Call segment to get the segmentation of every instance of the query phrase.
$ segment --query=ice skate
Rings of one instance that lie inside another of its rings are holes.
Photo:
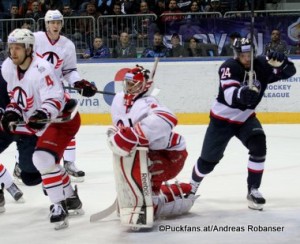
[[[21,203],[23,203],[24,202],[23,193],[18,187],[15,183],[12,183],[12,185],[6,189],[9,192],[16,202]]]
[[[193,180],[190,181],[191,188],[190,192],[189,192],[185,194],[185,198],[189,198],[194,199],[195,197],[195,199],[199,197],[199,194],[196,198],[195,196],[200,184],[200,182],[197,182]]]
[[[247,197],[248,202],[248,206],[250,209],[257,210],[263,210],[263,207],[266,202],[266,201],[263,197],[261,193],[256,188],[252,188],[248,194]]]
[[[68,221],[68,212],[65,201],[61,201],[61,202],[54,204],[50,206],[50,222],[55,224],[55,230],[58,230],[66,228],[69,226]]]
[[[2,188],[0,188],[0,213],[6,212],[5,211],[5,202],[4,193]]]
[[[16,184],[23,184],[21,177],[21,170],[19,166],[19,163],[16,163],[14,169],[13,174],[15,181]]]
[[[69,161],[64,161],[64,167],[69,175],[71,176],[71,180],[74,182],[83,182],[84,180],[85,172],[80,170],[79,171],[75,164],[76,163]]]
[[[80,199],[79,199],[77,186],[75,185],[74,195],[66,199],[66,205],[70,216],[82,215],[84,214],[84,210],[82,208],[82,203]]]

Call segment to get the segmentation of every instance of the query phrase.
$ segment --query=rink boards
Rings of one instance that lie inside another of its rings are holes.
[[[209,110],[217,94],[219,85],[218,76],[218,68],[225,59],[208,59],[188,59],[183,61],[176,59],[164,59],[160,60],[155,77],[155,86],[161,90],[157,96],[161,103],[166,105],[177,114],[180,124],[206,124],[209,120]],[[259,106],[256,111],[259,117],[263,123],[300,123],[300,59],[293,58],[297,71],[296,75],[287,80],[283,80],[269,85]],[[117,92],[122,90],[122,68],[132,68],[137,64],[136,60],[127,60],[127,62],[111,60],[110,61],[99,63],[78,63],[78,69],[82,77],[95,83],[100,91]],[[111,124],[110,111],[110,106],[114,96],[108,95],[98,94],[91,98],[84,98],[72,91],[71,96],[79,100],[82,124],[90,125],[95,124],[106,125]],[[138,63],[151,71],[153,64],[153,59],[140,59]]]

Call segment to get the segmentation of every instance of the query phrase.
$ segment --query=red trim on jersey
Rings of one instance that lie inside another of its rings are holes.
[[[167,120],[172,124],[174,125],[172,126],[176,126],[178,121],[177,122],[177,118],[173,115],[169,113],[162,111],[155,111],[155,115],[156,114]]]
[[[180,140],[178,139],[180,139],[180,135],[176,133],[172,133],[170,140],[169,147],[172,147],[178,144]]]
[[[230,87],[239,87],[240,85],[240,83],[237,83],[234,82],[230,83],[222,85],[223,90],[224,90]]]
[[[59,41],[60,37],[60,35],[59,35],[57,40],[51,40],[48,35],[46,31],[45,33],[47,38],[50,44],[53,46]]]
[[[55,106],[56,106],[59,111],[61,108],[61,104],[58,100],[54,99],[48,99],[43,102],[45,103],[51,103],[51,101],[54,105]]]
[[[36,52],[36,55],[41,58],[42,58],[44,57],[40,54]]]
[[[3,164],[0,164],[0,172],[4,170],[5,168]]]
[[[244,122],[231,120],[227,118],[225,118],[215,114],[211,111],[210,112],[210,116],[216,119],[222,120],[228,122],[228,123],[237,124],[241,125],[242,124],[246,122]],[[250,119],[250,117],[254,117],[256,114],[254,111],[249,117]]]
[[[139,140],[139,144],[145,146],[149,145],[149,142],[144,133],[141,127],[140,123],[139,123],[135,125],[134,128],[135,132],[138,134]]]

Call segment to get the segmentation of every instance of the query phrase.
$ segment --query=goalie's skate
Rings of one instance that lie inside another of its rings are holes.
[[[23,182],[21,178],[21,170],[19,166],[19,163],[16,163],[14,169],[13,174],[15,181],[16,184],[23,184]]]
[[[263,207],[266,202],[266,201],[263,197],[261,193],[256,188],[252,188],[248,194],[247,197],[248,202],[248,206],[250,209],[257,210],[263,210]]]
[[[84,214],[84,210],[82,208],[82,203],[80,199],[79,199],[77,186],[75,185],[74,195],[66,199],[66,204],[69,215],[69,216],[73,216],[82,215]]]
[[[23,193],[18,187],[15,183],[12,183],[12,185],[6,189],[9,192],[16,202],[20,203],[24,203],[25,202],[23,196],[22,198],[23,194]]]
[[[74,162],[68,161],[64,161],[64,167],[68,174],[71,176],[71,180],[74,182],[84,182],[85,171],[79,170],[76,166]]]
[[[0,213],[6,212],[5,211],[5,202],[4,193],[2,188],[0,188]]]
[[[62,202],[54,204],[50,206],[50,222],[55,224],[55,225],[54,229],[57,230],[63,229],[68,227],[68,212],[65,201],[62,201]]]

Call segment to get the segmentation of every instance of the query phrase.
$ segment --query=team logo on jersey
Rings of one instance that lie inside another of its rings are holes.
[[[25,91],[20,87],[15,87],[9,95],[10,95],[18,105],[20,108],[26,112],[31,108],[33,107],[34,99],[32,95],[32,97],[28,97]]]
[[[41,55],[38,55],[42,58],[53,64],[55,67],[55,69],[57,69],[62,65],[63,61],[63,59],[60,59],[58,55],[56,53],[52,52],[47,52]]]

